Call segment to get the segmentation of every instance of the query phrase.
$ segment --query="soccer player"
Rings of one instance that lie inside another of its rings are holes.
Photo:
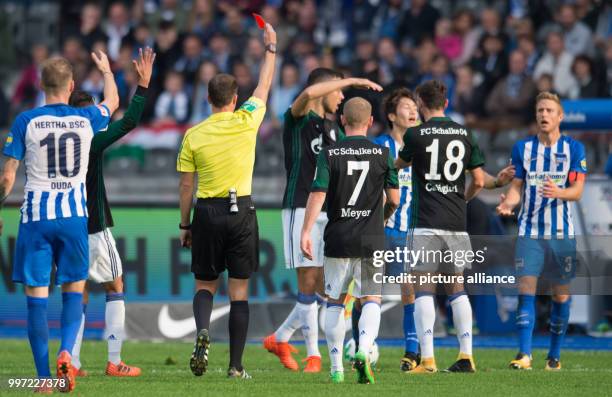
[[[354,280],[353,295],[361,301],[362,311],[359,323],[359,349],[356,353],[354,365],[358,373],[358,383],[375,383],[369,360],[370,349],[378,334],[380,318],[381,285],[371,281],[375,270],[372,262],[373,250],[384,248],[384,223],[398,206],[399,200],[397,172],[388,148],[379,146],[367,139],[366,134],[373,121],[370,104],[364,98],[354,97],[345,104],[341,118],[346,134],[346,138],[322,151],[318,156],[316,174],[307,203],[300,245],[304,256],[309,259],[314,258],[316,241],[312,237],[312,229],[327,198],[327,215],[329,219],[324,234],[324,270],[325,290],[328,300],[325,321],[325,331],[331,364],[330,378],[333,383],[344,382],[343,353],[345,327],[343,302],[350,282]],[[383,193],[387,194],[383,209]]]
[[[86,202],[85,179],[89,160],[88,155],[93,136],[106,127],[119,102],[117,90],[107,57],[104,53],[92,54],[92,58],[104,77],[104,102],[98,105],[77,109],[66,105],[74,88],[72,66],[64,58],[52,58],[43,63],[41,73],[41,85],[46,97],[46,105],[18,114],[11,128],[3,152],[7,158],[0,183],[0,196],[3,201],[12,189],[20,160],[25,163],[27,179],[16,246],[12,281],[24,284],[27,298],[27,321],[28,335],[39,378],[50,378],[48,347],[47,305],[52,262],[56,265],[55,283],[62,286],[61,342],[57,359],[57,376],[61,381],[59,385],[61,392],[74,390],[75,382],[71,361],[71,352],[80,326],[83,309],[83,289],[88,273],[87,207]]]
[[[190,362],[191,373],[200,377],[207,369],[210,340],[209,331],[214,295],[217,289],[219,277],[227,268],[230,303],[229,323],[230,357],[228,377],[246,379],[251,377],[242,366],[242,357],[247,335],[249,319],[248,292],[249,278],[259,265],[259,242],[256,212],[250,196],[251,190],[257,132],[265,115],[266,104],[274,73],[276,46],[276,33],[270,24],[266,24],[264,31],[265,56],[260,71],[259,82],[251,97],[236,110],[238,87],[235,77],[225,74],[219,74],[212,78],[208,85],[209,101],[212,107],[212,115],[186,132],[177,161],[177,169],[180,173],[180,237],[182,246],[192,248],[192,264],[191,269],[194,274],[196,291],[193,301],[193,310],[198,332]],[[193,226],[190,221],[196,171],[198,176],[197,203],[193,213]]]
[[[561,135],[559,127],[564,115],[558,95],[543,91],[536,98],[536,118],[538,133],[516,143],[512,150],[512,162],[516,167],[516,175],[508,191],[497,208],[498,214],[508,216],[513,215],[513,209],[523,201],[518,218],[519,229],[515,255],[516,272],[519,279],[519,304],[516,322],[519,333],[519,351],[515,359],[511,361],[510,367],[516,369],[531,369],[532,334],[535,322],[535,297],[538,279],[545,270],[545,278],[552,281],[552,301],[550,327],[551,337],[549,350],[545,366],[546,370],[561,370],[560,351],[567,328],[570,312],[570,283],[575,274],[576,262],[576,245],[570,202],[579,200],[583,192],[587,170],[584,145],[568,136]]]
[[[325,147],[339,139],[343,134],[336,124],[325,118],[326,114],[334,114],[343,99],[342,89],[352,86],[381,91],[382,87],[366,79],[350,78],[344,79],[340,73],[324,68],[317,68],[310,73],[306,87],[295,100],[284,116],[284,126],[283,137],[287,182],[283,200],[282,217],[286,268],[297,270],[298,294],[296,305],[276,332],[263,339],[263,346],[270,352],[276,354],[286,368],[296,371],[300,368],[292,353],[297,352],[288,342],[294,332],[300,327],[304,336],[307,353],[305,372],[319,372],[321,368],[321,357],[318,346],[317,290],[322,294],[323,233],[327,220],[324,212],[320,214],[312,230],[314,245],[313,258],[305,258],[300,251],[299,242],[306,204],[316,165],[316,155]]]
[[[412,164],[412,177],[413,197],[411,213],[412,245],[413,250],[423,249],[433,251],[456,250],[470,251],[471,247],[466,230],[466,201],[475,196],[485,185],[485,174],[481,167],[484,163],[482,153],[474,141],[471,131],[446,117],[444,111],[448,104],[446,86],[440,81],[430,80],[417,87],[417,103],[425,123],[408,129],[404,136],[404,145],[395,164],[400,169]],[[415,284],[416,297],[414,314],[422,358],[420,364],[409,373],[430,373],[438,371],[434,357],[433,332],[435,317],[434,297],[436,285],[431,283]],[[472,356],[472,308],[461,282],[446,284],[460,347],[459,359],[447,370],[453,372],[475,372],[475,366]],[[434,259],[430,261],[423,260],[409,266],[414,266],[413,274],[418,278],[429,273],[462,274],[463,267],[440,263]],[[466,191],[465,186],[465,171],[471,172],[472,179]]]
[[[89,154],[89,165],[86,178],[86,187],[88,196],[87,205],[89,216],[88,222],[89,242],[89,279],[104,286],[106,294],[105,327],[104,336],[108,345],[108,359],[105,373],[109,376],[126,377],[140,376],[141,369],[126,365],[121,359],[121,348],[125,333],[125,309],[121,259],[118,253],[110,228],[114,225],[106,194],[103,173],[103,159],[105,149],[132,130],[139,122],[145,105],[146,95],[152,72],[155,55],[152,49],[147,47],[144,51],[140,50],[138,60],[133,61],[135,70],[138,76],[138,87],[122,119],[110,123],[106,132],[97,135],[93,138]],[[81,369],[80,352],[84,328],[86,307],[88,303],[88,295],[86,289],[84,295],[82,321],[72,353],[72,363],[76,376],[86,376],[86,371]],[[93,98],[84,91],[75,91],[70,96],[69,105],[76,107],[85,107],[94,104]]]

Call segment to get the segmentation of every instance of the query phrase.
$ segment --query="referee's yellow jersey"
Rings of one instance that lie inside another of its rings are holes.
[[[186,131],[177,160],[177,172],[198,172],[198,188],[196,196],[200,198],[227,197],[230,188],[236,188],[238,196],[246,196],[251,194],[252,177],[255,157],[255,151],[257,132],[265,114],[266,107],[263,101],[255,97],[250,97],[236,112],[222,112],[213,114],[202,122]]]

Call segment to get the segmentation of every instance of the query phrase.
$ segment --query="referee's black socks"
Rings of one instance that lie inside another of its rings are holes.
[[[210,324],[210,320],[213,304],[213,296],[210,291],[202,289],[198,290],[193,299],[193,311],[198,331],[202,329],[206,329],[209,330]]]
[[[232,301],[230,306],[229,323],[230,349],[230,367],[235,367],[238,371],[242,371],[242,357],[246,341],[249,321],[249,310],[248,301],[245,300],[241,301]]]

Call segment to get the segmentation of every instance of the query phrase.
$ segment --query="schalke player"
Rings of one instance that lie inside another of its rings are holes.
[[[92,53],[92,58],[104,77],[104,102],[98,105],[77,109],[67,105],[74,84],[72,66],[65,58],[51,58],[42,65],[41,84],[46,96],[46,105],[22,113],[17,116],[7,138],[3,153],[7,157],[0,185],[0,196],[3,201],[11,191],[20,161],[25,163],[27,180],[24,188],[25,194],[16,246],[12,281],[24,284],[27,298],[27,321],[28,335],[39,379],[49,377],[47,306],[52,262],[57,268],[55,283],[62,286],[61,342],[57,362],[57,377],[63,381],[58,384],[61,391],[74,390],[75,382],[71,364],[71,352],[81,323],[83,290],[88,274],[89,258],[87,232],[87,212],[85,182],[89,159],[88,155],[93,136],[106,128],[119,102],[117,90],[108,60],[104,52],[98,56]]]
[[[88,222],[90,262],[89,278],[96,283],[102,283],[106,293],[105,327],[104,336],[108,345],[108,359],[105,372],[107,376],[126,377],[140,376],[140,368],[126,365],[121,359],[121,348],[125,333],[125,309],[121,259],[117,251],[115,241],[110,229],[114,225],[105,190],[103,171],[103,161],[105,149],[135,128],[140,120],[145,105],[147,88],[151,77],[155,55],[150,47],[144,51],[140,50],[138,60],[133,61],[135,70],[138,76],[138,86],[123,118],[111,123],[105,133],[96,135],[92,141],[89,157],[89,164],[86,180],[86,186],[88,197],[87,205],[89,216]],[[87,291],[85,289],[82,321],[72,354],[72,363],[76,376],[86,376],[86,371],[81,368],[80,353],[85,321],[85,311],[88,301]],[[76,91],[71,94],[69,105],[76,107],[85,107],[93,104],[93,97],[82,91]]]
[[[584,145],[568,136],[561,135],[559,126],[563,118],[563,111],[558,95],[543,91],[536,97],[536,119],[539,133],[515,143],[512,152],[512,161],[516,168],[516,176],[497,209],[498,215],[511,216],[514,208],[523,200],[518,219],[519,230],[515,256],[516,271],[519,278],[519,305],[516,322],[519,333],[519,351],[515,359],[511,361],[510,367],[516,369],[531,369],[532,334],[535,322],[535,297],[538,279],[542,274],[553,283],[550,328],[551,335],[550,346],[545,366],[545,370],[561,370],[560,351],[568,323],[570,311],[570,296],[569,285],[575,273],[576,261],[576,245],[570,202],[579,200],[583,192],[587,169]]]
[[[325,326],[325,331],[331,364],[330,378],[333,383],[344,382],[343,357],[345,327],[343,302],[350,282],[354,282],[352,295],[361,300],[362,311],[358,326],[359,330],[359,349],[355,355],[355,364],[359,383],[375,383],[369,360],[370,349],[378,334],[380,322],[381,285],[375,282],[372,252],[384,248],[384,223],[397,208],[399,200],[397,174],[388,148],[380,146],[368,140],[366,135],[373,122],[371,105],[363,98],[351,98],[345,105],[341,119],[347,137],[323,150],[318,157],[315,179],[308,199],[301,237],[301,250],[306,258],[312,259],[315,251],[311,231],[327,198],[329,220],[325,229],[324,266],[325,292],[328,298]],[[383,209],[383,193],[387,195]]]

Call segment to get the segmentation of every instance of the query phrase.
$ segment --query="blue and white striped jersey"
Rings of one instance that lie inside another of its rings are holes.
[[[400,201],[399,206],[391,217],[387,220],[386,227],[403,232],[407,232],[409,228],[410,214],[410,205],[412,197],[411,167],[407,167],[398,171],[398,177],[400,192]],[[402,142],[396,142],[390,134],[382,134],[374,139],[374,143],[379,145],[388,147],[393,158],[397,159],[400,148],[401,150]]]
[[[94,134],[106,128],[110,120],[110,111],[103,105],[91,106],[83,108],[74,108],[64,104],[52,104],[26,111],[17,116],[8,135],[3,152],[7,156],[25,162],[26,179],[24,203],[21,208],[21,222],[25,223],[52,219],[87,216],[85,180],[88,166],[90,145]]]
[[[516,178],[523,179],[522,206],[518,217],[519,227],[519,235],[533,238],[568,237],[575,235],[570,207],[567,201],[543,198],[539,193],[538,189],[548,177],[561,187],[569,186],[569,177],[571,172],[582,173],[587,173],[585,150],[583,144],[568,136],[561,135],[560,139],[549,148],[538,141],[537,135],[521,140],[515,144],[512,151],[512,163],[516,168]]]

